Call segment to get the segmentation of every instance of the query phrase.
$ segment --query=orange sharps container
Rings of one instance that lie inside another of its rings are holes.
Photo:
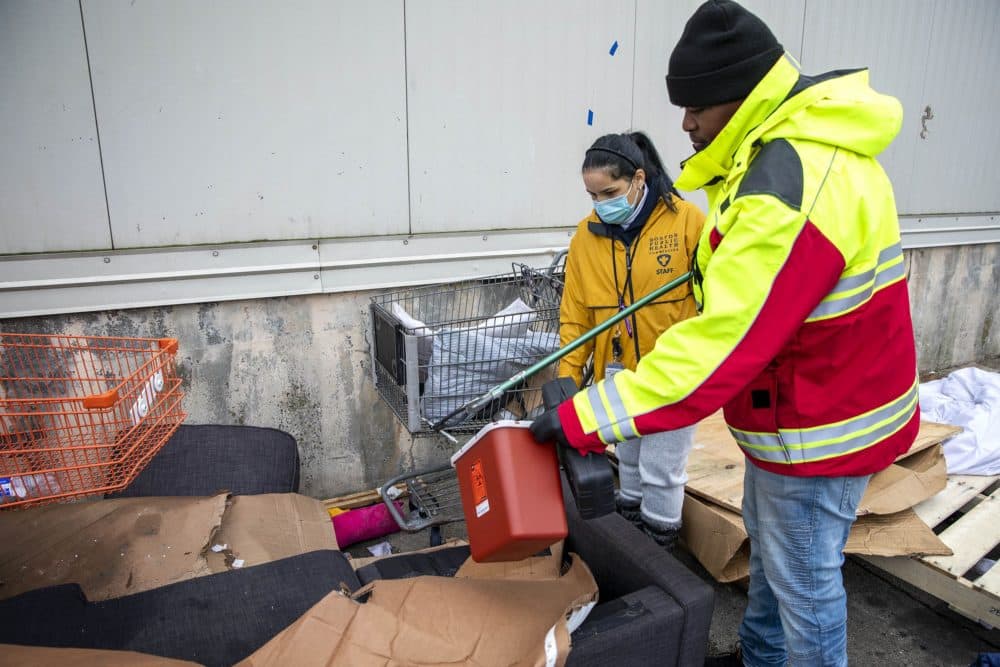
[[[473,560],[480,562],[514,561],[528,558],[567,536],[568,530],[564,507],[557,456],[553,444],[537,444],[528,429],[530,421],[498,421],[486,426],[450,459],[456,470]]]

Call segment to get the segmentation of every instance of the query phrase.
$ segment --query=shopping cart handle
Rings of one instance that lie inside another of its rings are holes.
[[[591,452],[583,457],[566,442],[560,442],[556,445],[560,462],[566,474],[578,511],[583,519],[596,518],[615,511],[614,486],[614,478],[610,463],[605,455]],[[542,388],[542,397],[546,410],[553,409],[576,393],[578,388],[574,380],[568,377],[560,377],[545,384]]]

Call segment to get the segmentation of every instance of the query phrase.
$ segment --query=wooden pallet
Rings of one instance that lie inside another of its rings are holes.
[[[952,609],[970,618],[991,627],[1000,627],[1000,562],[986,573],[972,580],[965,577],[966,573],[1000,543],[1000,485],[996,484],[1000,476],[950,475],[945,490],[914,507],[919,517],[931,528],[947,525],[938,536],[955,553],[951,556],[904,557],[864,557],[868,562],[949,604]]]

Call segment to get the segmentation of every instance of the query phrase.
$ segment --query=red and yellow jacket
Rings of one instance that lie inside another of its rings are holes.
[[[681,190],[706,189],[710,209],[696,255],[694,291],[703,312],[670,328],[632,372],[624,371],[581,392],[558,408],[567,437],[573,445],[608,443],[691,425],[723,406],[728,426],[748,459],[765,470],[796,476],[862,475],[882,470],[913,443],[919,424],[915,350],[897,215],[891,185],[875,158],[899,132],[903,110],[897,100],[869,88],[867,71],[834,72],[814,78],[803,76],[786,56],[777,62],[711,144],[686,162],[676,184]]]
[[[628,246],[623,238],[617,238],[613,228],[601,222],[594,211],[580,222],[570,244],[566,264],[566,281],[560,308],[560,337],[563,346],[619,311],[619,301],[627,306],[688,271],[703,227],[704,215],[696,206],[676,197],[671,198],[677,212],[669,209],[659,195],[650,203],[648,217]],[[697,309],[690,284],[684,284],[639,310],[627,327],[622,323],[575,350],[560,361],[558,375],[572,377],[580,386],[584,366],[593,352],[595,378],[604,378],[607,364],[613,361],[612,339],[618,335],[622,354],[620,361],[626,369],[635,369],[638,360],[652,349],[658,336],[673,324],[696,315]]]

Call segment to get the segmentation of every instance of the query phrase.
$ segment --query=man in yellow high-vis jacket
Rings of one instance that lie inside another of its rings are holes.
[[[911,446],[918,428],[916,360],[898,221],[891,184],[875,157],[889,145],[902,126],[900,102],[870,89],[866,70],[832,72],[814,77],[803,75],[761,19],[730,0],[709,0],[693,14],[670,58],[667,86],[671,102],[684,109],[683,127],[695,150],[675,183],[679,190],[705,189],[710,208],[694,261],[694,289],[701,313],[668,329],[636,368],[594,385],[539,419],[533,429],[539,441],[562,438],[582,452],[603,451],[606,444],[692,424],[722,407],[731,432],[747,457],[743,515],[751,543],[749,603],[739,634],[743,665],[846,664],[846,598],[840,573],[843,547],[869,477]]]

